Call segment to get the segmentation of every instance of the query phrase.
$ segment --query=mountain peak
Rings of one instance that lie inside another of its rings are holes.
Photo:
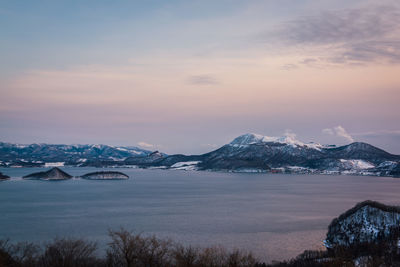
[[[234,139],[229,145],[235,146],[237,147],[263,143],[279,143],[293,146],[294,147],[301,146],[305,146],[310,148],[319,149],[323,147],[322,145],[315,143],[310,143],[306,144],[296,139],[296,138],[295,134],[288,133],[283,136],[277,137],[265,136],[258,134],[252,133],[248,133],[240,136]]]
[[[258,134],[250,133],[246,133],[248,134],[244,134],[237,137],[229,144],[234,145],[241,145],[239,146],[253,144],[262,142],[262,141],[264,138],[264,136]]]
[[[362,149],[374,147],[375,149],[375,147],[367,143],[363,142],[355,142],[351,143],[345,146],[348,148],[355,149],[360,149],[360,148]]]

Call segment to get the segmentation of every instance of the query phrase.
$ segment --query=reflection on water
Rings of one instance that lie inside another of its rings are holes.
[[[391,178],[347,176],[244,174],[128,169],[117,169],[131,176],[131,180],[113,181],[93,181],[77,179],[58,182],[23,180],[18,177],[41,170],[37,169],[22,168],[18,169],[0,169],[3,173],[13,177],[10,181],[0,182],[0,238],[9,237],[13,240],[42,241],[58,236],[75,236],[98,240],[102,246],[108,241],[107,230],[122,227],[145,233],[153,233],[160,237],[168,237],[186,244],[197,245],[214,245],[219,244],[229,248],[239,248],[249,250],[264,260],[280,260],[295,256],[304,250],[320,248],[328,225],[332,219],[361,201],[368,199],[399,205],[400,180]],[[92,168],[63,168],[72,175],[79,175],[95,170]]]

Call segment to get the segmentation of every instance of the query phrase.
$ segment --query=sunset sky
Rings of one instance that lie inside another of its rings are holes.
[[[177,1],[4,1],[0,5],[0,142],[45,143],[130,145],[163,152],[192,154],[206,152],[224,144],[240,134],[251,132],[272,136],[296,133],[298,140],[342,145],[355,141],[363,141],[400,155],[400,0],[363,1],[359,0],[269,0],[261,1],[225,0]]]

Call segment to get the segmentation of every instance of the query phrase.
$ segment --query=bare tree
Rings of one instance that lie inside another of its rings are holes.
[[[217,246],[202,248],[188,246],[188,247],[175,243],[168,239],[161,239],[154,236],[143,236],[140,234],[135,234],[124,229],[117,231],[108,231],[111,238],[107,251],[107,255],[106,259],[95,256],[96,247],[96,243],[87,241],[80,239],[55,239],[41,247],[32,243],[20,242],[22,243],[12,244],[7,240],[0,240],[0,267],[102,267],[162,267],[166,266],[187,267],[248,267],[256,265],[256,261],[252,255],[239,250],[229,252],[222,247]]]
[[[0,241],[0,267],[12,266],[16,266],[16,263],[10,254],[10,248],[11,244],[9,243],[9,239],[3,239],[1,240]]]
[[[146,237],[141,236],[141,234],[134,234],[124,229],[120,229],[119,231],[109,231],[109,234],[112,240],[109,244],[109,249],[107,253],[108,263],[111,266],[124,266],[128,267],[141,266],[151,267],[166,266],[170,265],[170,254],[171,256],[170,247],[172,246],[172,242],[168,240],[159,239],[154,236]]]
[[[221,247],[215,246],[214,247],[210,247],[202,249],[199,254],[199,265],[201,266],[218,267],[227,266],[227,253],[225,249]]]
[[[40,260],[40,266],[47,267],[85,267],[100,266],[101,262],[96,259],[94,252],[96,251],[97,247],[96,243],[87,241],[80,239],[56,239],[51,243],[50,243],[45,246],[45,250]]]
[[[42,251],[39,245],[33,243],[25,242],[18,242],[20,243],[12,244],[10,247],[9,253],[13,258],[16,262],[18,262],[24,267],[34,267],[38,265],[38,259],[40,256]]]
[[[178,267],[194,267],[198,265],[199,259],[199,249],[191,246],[185,247],[179,244],[180,245],[176,245],[172,255],[173,256],[175,261],[175,265]]]
[[[231,252],[228,256],[228,261],[227,263],[229,267],[252,267],[256,265],[257,261],[255,257],[250,253],[248,253],[235,249],[235,250]]]
[[[170,259],[171,253],[170,249],[173,243],[169,240],[159,239],[154,236],[145,238],[143,243],[145,247],[144,253],[138,257],[145,266],[154,267],[158,267],[167,266],[171,264],[171,260]]]
[[[109,250],[107,251],[108,265],[113,266],[119,266],[124,267],[122,266],[130,267],[137,266],[138,259],[138,255],[140,252],[138,248],[143,246],[141,239],[139,235],[134,236],[132,233],[122,228],[118,231],[109,231],[109,235],[112,240],[109,244]]]

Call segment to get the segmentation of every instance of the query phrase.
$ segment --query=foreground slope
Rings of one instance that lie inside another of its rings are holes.
[[[329,226],[325,243],[327,250],[312,251],[307,250],[292,260],[273,264],[270,266],[279,267],[288,267],[311,266],[315,267],[340,266],[373,267],[377,266],[384,267],[389,267],[400,266],[400,207],[396,206],[390,206],[374,201],[368,200],[358,204],[338,217],[333,220]]]
[[[400,207],[394,206],[389,206],[373,201],[368,200],[357,204],[356,206],[341,215],[337,218],[333,220],[329,226],[327,236],[325,243],[326,247],[331,248],[339,246],[350,246],[365,243],[374,243],[394,235],[400,226]]]

